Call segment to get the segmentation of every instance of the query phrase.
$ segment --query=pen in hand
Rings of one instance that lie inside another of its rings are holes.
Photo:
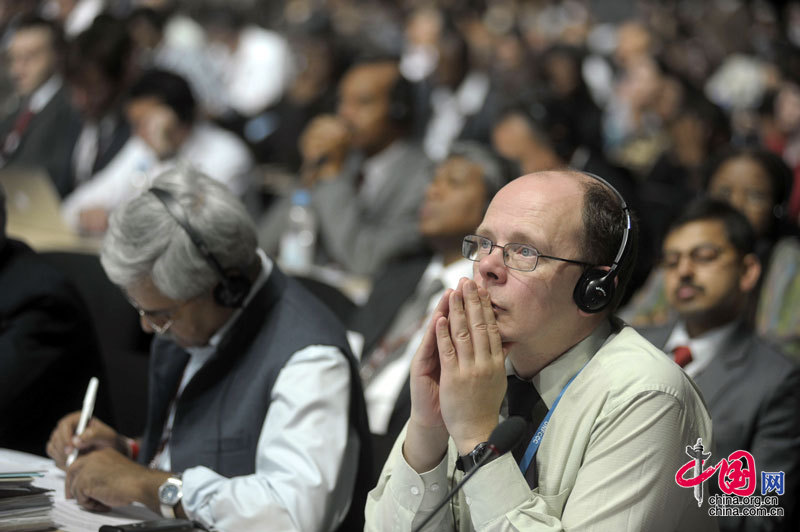
[[[84,432],[93,412],[99,382],[97,377],[91,377],[84,399],[80,417],[75,433],[76,436],[80,436]],[[66,467],[70,467],[78,455],[78,450],[76,447],[67,458],[66,463]]]

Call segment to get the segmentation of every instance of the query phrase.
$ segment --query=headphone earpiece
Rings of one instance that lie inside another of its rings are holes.
[[[242,274],[227,274],[214,289],[213,293],[215,301],[221,306],[225,307],[238,308],[243,306],[244,301],[250,290],[251,284],[250,280]]]
[[[166,190],[152,186],[149,190],[164,206],[166,211],[187,234],[192,242],[209,265],[215,272],[220,280],[213,290],[213,295],[216,303],[221,306],[235,308],[241,307],[250,291],[252,282],[242,273],[226,273],[221,264],[212,253],[199,234],[190,224],[186,212],[174,196]]]
[[[574,301],[581,310],[588,313],[596,313],[601,311],[609,305],[613,298],[615,291],[615,271],[611,270],[604,270],[597,268],[593,268],[584,272],[579,279],[574,289],[573,296]]]
[[[631,227],[631,217],[630,210],[623,196],[606,180],[594,174],[587,172],[582,173],[600,182],[613,192],[620,202],[621,209],[625,217],[625,225],[619,248],[613,262],[608,270],[595,267],[589,269],[582,273],[573,291],[573,299],[579,309],[587,313],[596,313],[600,312],[609,306],[613,300],[616,290],[616,278],[619,272],[619,267],[627,253]]]

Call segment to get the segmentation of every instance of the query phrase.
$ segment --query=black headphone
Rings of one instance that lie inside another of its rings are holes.
[[[163,204],[168,214],[180,225],[190,238],[192,242],[206,261],[216,273],[220,279],[220,283],[213,290],[214,301],[220,306],[236,308],[241,307],[251,288],[251,281],[241,273],[226,273],[219,262],[199,235],[190,224],[185,210],[171,193],[161,188],[153,187],[148,190]]]
[[[580,310],[589,313],[598,313],[607,307],[613,300],[616,288],[615,280],[619,272],[619,267],[627,251],[631,224],[631,217],[630,210],[621,194],[606,180],[594,174],[587,172],[580,172],[601,182],[616,195],[620,202],[625,218],[625,225],[619,249],[609,270],[605,270],[597,267],[586,270],[579,279],[573,291],[573,298]]]

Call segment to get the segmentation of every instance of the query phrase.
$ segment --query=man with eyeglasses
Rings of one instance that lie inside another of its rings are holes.
[[[242,203],[221,183],[189,167],[177,167],[155,178],[152,188],[112,212],[100,259],[109,278],[121,288],[139,313],[143,330],[157,333],[151,346],[147,424],[142,439],[128,439],[94,417],[82,435],[73,438],[79,413],[67,414],[53,432],[46,451],[66,472],[66,493],[92,511],[139,502],[168,518],[184,516],[221,531],[291,530],[314,531],[353,530],[360,528],[371,462],[368,430],[358,374],[342,326],[333,314],[295,281],[285,276],[258,247],[254,225]],[[64,460],[75,447],[81,454],[70,467]]]
[[[788,511],[786,517],[720,517],[719,524],[721,531],[762,530],[797,530],[790,525],[800,483],[800,391],[800,368],[756,335],[746,323],[744,310],[761,273],[761,266],[755,251],[755,233],[747,218],[735,208],[720,200],[702,199],[691,204],[671,226],[664,241],[662,262],[667,300],[679,319],[666,325],[642,330],[642,334],[667,353],[692,377],[703,392],[714,423],[713,428],[716,450],[713,463],[739,449],[746,450],[753,455],[758,471],[784,472],[786,483],[780,505]]]
[[[429,519],[423,531],[584,530],[716,530],[714,522],[688,491],[675,484],[675,472],[689,460],[683,450],[699,438],[712,446],[710,418],[692,381],[656,348],[612,315],[628,280],[636,249],[636,226],[621,198],[605,181],[583,173],[563,170],[529,174],[513,181],[497,192],[475,234],[464,239],[463,254],[474,263],[473,280],[462,279],[456,289],[447,291],[437,307],[411,365],[411,415],[404,431],[400,435],[366,504],[367,531],[416,529]],[[487,440],[501,418],[515,414],[525,418],[528,431],[512,452],[493,458]],[[451,486],[480,463],[480,467],[445,509],[435,512]]]

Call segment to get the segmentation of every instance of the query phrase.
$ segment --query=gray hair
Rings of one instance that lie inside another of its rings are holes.
[[[479,142],[462,140],[453,142],[448,153],[447,158],[460,157],[480,166],[483,172],[482,176],[486,190],[487,199],[486,204],[488,204],[494,196],[508,181],[506,173],[500,160],[490,148]]]
[[[165,296],[177,300],[188,300],[210,290],[219,282],[219,276],[183,229],[154,194],[146,192],[114,210],[109,221],[109,227],[101,246],[101,261],[106,273],[113,283],[124,288],[150,277],[156,288]],[[163,172],[151,185],[170,192],[183,208],[193,229],[202,239],[224,270],[235,269],[244,273],[257,259],[256,254],[257,238],[254,224],[243,204],[222,184],[196,170],[183,166]]]

